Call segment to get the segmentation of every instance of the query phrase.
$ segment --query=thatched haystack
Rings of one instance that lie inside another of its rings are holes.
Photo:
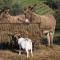
[[[40,40],[40,35],[39,28],[39,24],[35,23],[34,24],[32,23],[24,23],[25,17],[24,15],[20,15],[14,16],[10,15],[9,10],[9,9],[2,11],[0,15],[0,33],[1,31],[0,36],[0,42],[10,42],[10,41],[12,37],[10,34],[12,33],[13,34],[16,32],[20,33],[22,35],[20,36],[27,37],[26,30],[28,33],[28,37],[32,39],[33,40]]]

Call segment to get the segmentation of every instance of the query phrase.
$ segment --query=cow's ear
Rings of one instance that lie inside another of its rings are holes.
[[[32,5],[34,6],[29,6],[27,7],[31,10],[35,9],[34,8],[37,4]]]
[[[24,7],[24,11],[28,8]]]
[[[28,8],[29,10],[33,10],[33,7],[32,6],[28,6]]]
[[[36,7],[37,5],[38,4],[34,4],[33,7]]]
[[[23,9],[23,12],[24,14],[27,8],[25,6]]]

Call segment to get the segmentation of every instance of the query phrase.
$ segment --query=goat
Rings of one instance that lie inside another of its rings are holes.
[[[19,49],[21,49],[22,48],[23,50],[24,48],[27,54],[27,59],[29,56],[29,49],[31,52],[32,57],[33,56],[32,49],[32,43],[31,39],[27,38],[24,38],[22,37],[18,39],[18,41]],[[19,55],[21,54],[21,50],[19,50]]]
[[[27,59],[29,56],[29,50],[31,53],[32,58],[33,57],[32,46],[33,48],[32,44],[32,40],[28,38],[24,38],[20,36],[21,35],[16,33],[16,32],[13,34],[9,34],[12,36],[14,36],[17,40],[17,41],[19,48],[19,55],[21,55],[21,48],[26,51],[27,55]]]
[[[24,38],[20,36],[22,35],[18,34],[15,33],[14,37],[16,37],[18,41],[19,49],[19,55],[21,55],[21,48],[26,51],[27,55],[27,59],[29,56],[29,50],[31,53],[32,58],[33,57],[32,48],[33,47],[32,44],[32,40],[28,38],[25,38],[24,36]],[[19,38],[18,39],[18,37],[19,37]]]

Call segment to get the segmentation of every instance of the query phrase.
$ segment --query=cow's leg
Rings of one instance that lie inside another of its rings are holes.
[[[54,33],[52,32],[50,33],[50,37],[51,41],[50,39],[51,46],[53,46],[53,41]]]
[[[53,39],[54,33],[52,32],[48,32],[50,33],[47,33],[48,45],[48,46],[53,47]]]
[[[48,42],[48,46],[50,46],[50,33],[48,31],[47,36]]]

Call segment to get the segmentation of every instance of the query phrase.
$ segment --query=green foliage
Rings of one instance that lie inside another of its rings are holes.
[[[48,13],[46,14],[50,13],[48,14],[53,13],[53,10],[49,8],[46,4],[45,4],[41,1],[45,1],[43,0],[17,0],[19,1],[15,0],[0,0],[0,8],[1,8],[5,6],[9,7],[13,14],[15,15],[19,13],[20,12],[21,13],[24,7],[28,7],[26,6],[37,4],[37,6],[35,8],[36,13],[40,14],[44,14]]]
[[[23,8],[28,6],[31,5],[31,6],[35,4],[37,4],[37,6],[33,9],[37,12],[36,13],[40,14],[44,14],[48,13],[46,14],[50,13],[48,14],[54,13],[52,9],[50,9],[47,5],[42,2],[42,0],[22,0],[21,3]]]
[[[45,0],[45,4],[47,4],[50,8],[54,10],[55,13],[54,14],[56,18],[57,24],[56,25],[56,29],[60,29],[60,0]]]
[[[55,9],[60,8],[60,0],[46,0],[46,1],[50,8],[51,7],[53,9]]]
[[[0,8],[2,8],[6,6],[9,7],[11,7],[11,4],[12,0],[0,0]]]
[[[56,29],[60,29],[60,9],[56,9],[58,10],[55,10],[55,15],[57,22],[57,24]]]
[[[18,4],[14,4],[10,9],[11,9],[12,14],[16,15],[21,13],[22,12],[22,8],[20,4],[20,7]]]
[[[4,7],[6,7],[10,8],[12,14],[16,15],[22,10],[22,6],[20,5],[19,1],[15,0],[0,0],[0,9]]]

